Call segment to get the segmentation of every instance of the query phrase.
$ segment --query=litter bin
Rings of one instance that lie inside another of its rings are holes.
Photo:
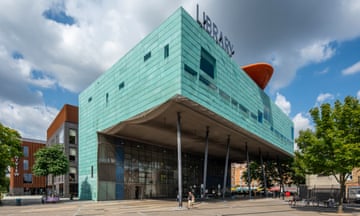
[[[16,205],[19,206],[21,205],[21,201],[23,201],[19,198],[15,198],[17,199],[14,201],[16,201]]]

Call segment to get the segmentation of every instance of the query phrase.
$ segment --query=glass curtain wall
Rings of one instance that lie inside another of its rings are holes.
[[[122,139],[107,137],[100,135],[99,144],[99,190],[100,200],[119,199],[136,199],[159,198],[176,198],[177,194],[177,153],[175,148],[171,149]],[[202,182],[203,168],[203,156],[183,153],[182,159],[183,163],[183,186],[184,196],[190,190],[200,195],[200,186]],[[211,185],[209,187],[217,187],[218,183],[222,185],[223,171],[223,160],[212,159],[209,160],[208,181]]]

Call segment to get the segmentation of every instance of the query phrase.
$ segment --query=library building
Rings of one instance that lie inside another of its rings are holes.
[[[235,49],[231,41],[211,19],[206,13],[197,11],[197,17],[193,18],[183,8],[179,8],[157,28],[148,35],[89,86],[79,95],[78,188],[79,198],[83,200],[111,200],[161,198],[179,198],[180,202],[190,189],[203,198],[214,191],[222,197],[231,188],[230,163],[242,163],[253,159],[265,160],[293,157],[294,129],[293,123],[269,97],[264,91],[273,73],[273,67],[266,63],[255,63],[250,65],[240,66],[232,59]]]

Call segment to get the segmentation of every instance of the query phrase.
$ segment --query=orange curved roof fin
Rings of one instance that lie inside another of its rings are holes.
[[[257,63],[246,65],[241,67],[254,82],[263,90],[267,85],[271,78],[273,74],[274,69],[273,68],[270,64],[259,62],[261,63]]]

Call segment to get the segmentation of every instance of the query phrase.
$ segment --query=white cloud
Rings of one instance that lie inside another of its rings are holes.
[[[303,130],[310,129],[312,130],[313,128],[311,124],[310,116],[308,115],[304,115],[303,113],[299,113],[295,115],[292,120],[294,123],[294,135],[295,139],[298,138],[299,134],[299,131]],[[294,148],[296,151],[298,147],[297,148],[296,142]]]
[[[293,120],[295,129],[294,132],[295,138],[297,138],[300,130],[313,129],[313,128],[310,123],[310,117],[307,113],[307,115],[304,115],[303,113],[299,113],[294,116],[292,120]]]
[[[77,93],[81,91],[149,33],[158,26],[181,5],[194,17],[196,2],[188,0],[181,1],[155,0],[142,1],[138,0],[126,1],[64,1],[66,14],[75,18],[77,24],[70,26],[61,24],[45,19],[42,13],[52,5],[51,1],[42,0],[34,1],[24,1],[2,0],[0,6],[0,101],[10,101],[19,109],[36,109],[27,106],[43,107],[44,99],[42,95],[43,88],[58,86]],[[231,40],[234,44],[236,52],[233,58],[240,65],[266,60],[274,64],[275,72],[269,86],[271,91],[275,92],[291,83],[299,68],[311,63],[324,61],[334,56],[335,48],[331,46],[332,42],[339,42],[352,39],[360,36],[358,25],[360,18],[359,1],[349,1],[345,4],[341,1],[319,1],[308,3],[300,1],[211,1],[198,0],[200,7],[210,15],[212,19]],[[291,107],[289,102],[279,93],[277,100],[280,107],[289,115]],[[12,59],[11,54],[15,51],[21,53],[25,59],[18,60]],[[31,72],[32,68],[44,72],[44,76],[32,77]],[[32,117],[23,115],[22,118]]]
[[[21,105],[15,104],[9,101],[0,100],[0,122],[5,125],[12,128],[17,130],[21,135],[22,137],[46,140],[46,131],[50,124],[58,113],[58,110],[54,108],[41,105],[33,106]]]
[[[316,104],[321,104],[327,100],[332,100],[334,99],[334,95],[333,95],[329,93],[322,93],[320,94],[319,94],[316,100]]]
[[[330,46],[330,41],[318,41],[305,47],[300,50],[300,54],[303,59],[307,62],[321,62],[326,60],[330,58],[335,54],[335,50]]]
[[[327,74],[329,72],[329,68],[328,67],[318,72],[318,74]]]
[[[360,89],[357,93],[357,99],[359,99],[360,101]]]
[[[345,75],[351,75],[356,73],[360,73],[360,61],[359,61],[354,64],[350,66],[343,70],[342,69],[342,74]]]
[[[291,105],[289,101],[287,101],[285,97],[279,93],[276,94],[275,104],[287,115],[289,115],[291,111]]]

